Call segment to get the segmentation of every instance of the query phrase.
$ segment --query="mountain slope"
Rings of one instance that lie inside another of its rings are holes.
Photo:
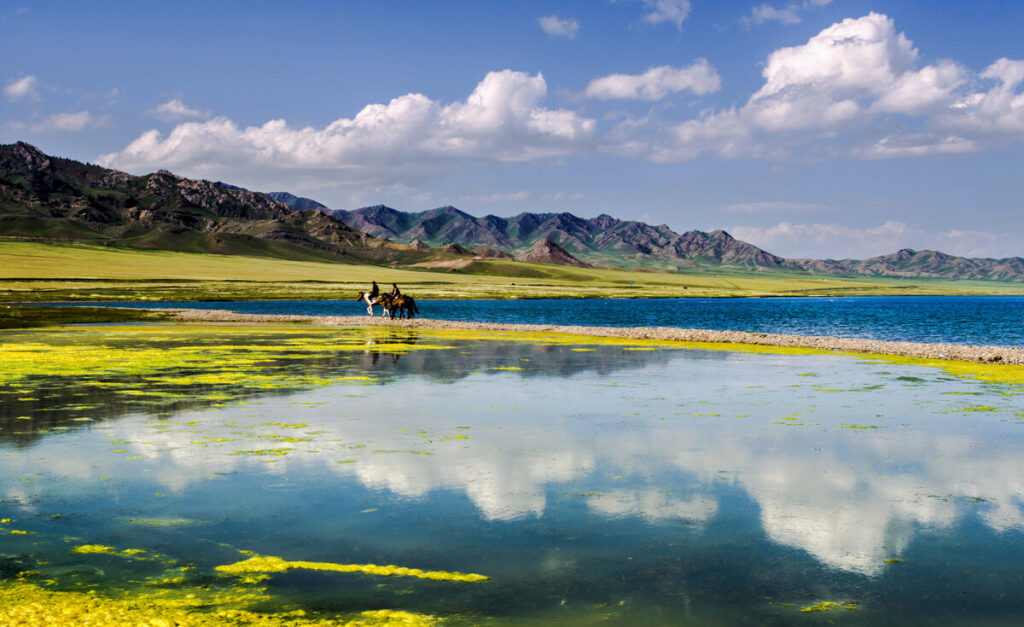
[[[88,242],[139,248],[268,256],[302,260],[371,261],[403,256],[423,257],[410,248],[370,237],[317,210],[296,211],[264,194],[227,185],[178,177],[166,171],[140,176],[46,155],[34,147],[23,142],[0,146],[0,235],[37,239]]]
[[[591,264],[618,266],[645,266],[671,269],[701,265],[720,265],[754,269],[783,267],[785,260],[732,237],[724,231],[675,233],[665,225],[653,226],[637,221],[622,221],[606,215],[586,220],[569,213],[521,214],[507,219],[491,215],[479,219],[450,206],[417,213],[408,213],[380,205],[351,211],[335,210],[331,213],[347,224],[368,234],[405,242],[418,241],[436,246],[455,242],[467,247],[487,247],[524,254],[533,247],[547,241],[558,246],[570,256]]]
[[[575,258],[591,264],[621,267],[648,267],[668,270],[701,267],[717,267],[846,276],[886,276],[893,277],[992,280],[1024,282],[1024,258],[970,259],[933,251],[902,250],[896,253],[863,260],[786,259],[734,238],[725,231],[675,233],[665,225],[654,226],[638,221],[623,221],[604,214],[587,220],[568,213],[523,213],[507,219],[491,215],[477,218],[450,206],[420,212],[408,213],[381,205],[351,211],[335,210],[331,213],[347,224],[369,234],[404,242],[415,241],[435,246],[454,242],[465,247],[488,247],[522,255],[538,244],[549,240]]]
[[[1018,257],[997,259],[985,258],[968,258],[949,255],[938,251],[903,249],[898,252],[862,260],[793,260],[791,264],[813,271],[827,271],[838,274],[851,274],[875,276],[921,278],[919,277],[987,280],[1024,281],[1024,258]],[[823,263],[825,269],[817,270]]]

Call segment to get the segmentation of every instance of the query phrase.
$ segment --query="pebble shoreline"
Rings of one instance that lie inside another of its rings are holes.
[[[398,328],[547,333],[662,341],[729,343],[798,348],[854,353],[864,353],[993,364],[1024,365],[1024,348],[902,342],[833,337],[772,334],[663,327],[601,327],[468,322],[431,319],[391,320],[379,317],[357,316],[320,316],[245,314],[221,310],[176,309],[171,311],[182,321],[265,323],[272,322],[301,322],[329,326],[381,326]]]

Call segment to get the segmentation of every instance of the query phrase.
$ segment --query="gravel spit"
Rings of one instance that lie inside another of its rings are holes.
[[[379,326],[418,329],[455,329],[462,330],[568,334],[573,335],[668,341],[728,343],[804,348],[842,352],[865,353],[995,364],[1024,365],[1024,348],[885,341],[834,337],[773,334],[662,327],[601,327],[468,322],[431,319],[391,320],[379,317],[359,316],[316,316],[245,314],[221,310],[175,309],[176,317],[184,321],[263,323],[274,322],[302,322],[327,326]]]

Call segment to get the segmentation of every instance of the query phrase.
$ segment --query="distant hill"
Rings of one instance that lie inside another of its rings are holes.
[[[836,274],[918,278],[922,277],[939,278],[1016,281],[1024,281],[1024,258],[1018,257],[997,259],[983,258],[968,258],[949,255],[938,251],[903,249],[894,253],[862,260],[794,260],[789,263],[813,272]]]
[[[396,259],[420,260],[426,255],[407,246],[371,237],[318,210],[296,211],[262,193],[248,191],[228,184],[182,178],[166,171],[140,176],[47,155],[29,144],[0,145],[0,236],[107,244],[128,247],[184,251],[268,256],[291,259],[372,262],[392,261]]]

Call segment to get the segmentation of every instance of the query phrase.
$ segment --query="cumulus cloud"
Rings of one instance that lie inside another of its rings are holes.
[[[710,65],[706,59],[700,58],[689,66],[681,68],[673,68],[669,66],[654,67],[639,75],[614,74],[591,80],[583,95],[590,98],[609,99],[659,100],[682,91],[690,91],[699,95],[717,92],[721,87],[721,80],[715,68]]]
[[[40,96],[37,90],[38,84],[38,79],[33,75],[28,75],[18,79],[16,79],[8,83],[3,89],[5,97],[10,101],[35,100],[39,100]]]
[[[989,137],[1019,136],[1024,134],[1024,95],[1019,88],[1024,80],[1024,60],[1014,60],[1002,58],[992,64],[980,74],[980,78],[995,83],[989,90],[981,92],[973,92],[958,99],[949,109],[946,115],[940,119],[940,124],[945,127]]]
[[[803,154],[811,158],[900,158],[963,153],[1024,138],[1024,60],[999,59],[979,74],[949,59],[923,63],[912,42],[887,15],[873,13],[831,24],[801,44],[777,49],[764,59],[761,84],[743,103],[726,109],[707,108],[690,119],[672,121],[663,117],[668,108],[651,108],[639,119],[626,110],[609,116],[600,124],[577,110],[546,107],[548,87],[543,75],[507,70],[488,73],[465,99],[447,103],[413,92],[384,103],[370,104],[351,117],[342,117],[322,128],[296,127],[281,119],[241,128],[233,120],[190,108],[177,98],[151,112],[181,122],[168,132],[147,130],[122,150],[99,157],[104,165],[135,171],[171,168],[185,175],[230,179],[243,185],[312,190],[341,185],[367,193],[400,185],[413,186],[454,162],[470,160],[508,163],[598,153],[670,163],[686,161],[709,155],[724,159],[781,159]],[[597,100],[659,101],[686,91],[700,96],[721,90],[721,77],[705,59],[684,67],[659,66],[638,74],[615,74],[594,78],[580,95]],[[647,2],[650,15],[667,15],[674,6],[681,23],[689,4]],[[803,3],[801,11],[817,4]]]
[[[831,223],[797,223],[783,221],[769,227],[733,226],[727,230],[735,237],[778,255],[793,258],[841,259],[846,258],[859,259],[892,253],[903,248],[922,250],[938,250],[949,254],[969,257],[1020,256],[1019,238],[1014,235],[976,230],[964,230],[932,231],[898,221],[888,221],[880,225],[858,228]]]
[[[860,19],[846,19],[823,30],[803,45],[779,49],[769,55],[762,74],[766,82],[750,99],[745,109],[745,116],[758,126],[777,130],[819,126],[829,127],[857,116],[862,110],[861,101],[884,95],[902,74],[912,70],[918,53],[903,33],[896,33],[892,20],[884,15],[872,13]]]
[[[784,154],[796,146],[824,140],[841,147],[842,133],[856,132],[853,148],[840,148],[838,152],[869,159],[957,153],[981,149],[983,134],[991,141],[1024,134],[1024,97],[1018,87],[1024,80],[1024,61],[1001,59],[977,76],[952,60],[942,60],[920,67],[919,53],[905,34],[897,31],[892,18],[872,12],[864,17],[846,19],[827,27],[801,45],[777,49],[764,62],[762,86],[738,109],[704,112],[700,118],[681,123],[663,134],[662,141],[649,145],[649,153],[654,160],[681,161],[709,153],[728,158],[746,157],[757,158]],[[878,129],[867,129],[869,123],[889,115],[912,116],[914,128],[871,138]],[[986,79],[994,83],[989,90],[963,95],[964,87]]]
[[[579,24],[577,20],[570,18],[560,18],[555,15],[541,17],[536,19],[542,30],[549,35],[559,37],[564,37],[568,39],[574,39],[579,28]]]
[[[53,114],[48,116],[40,122],[29,126],[33,132],[77,132],[102,126],[106,123],[106,118],[94,115],[86,111]]]
[[[691,10],[691,4],[689,0],[643,0],[645,7],[645,12],[642,19],[646,22],[653,24],[658,24],[667,22],[675,24],[678,29],[681,30],[682,24],[689,14]]]
[[[212,116],[211,112],[198,110],[185,105],[181,99],[174,98],[158,106],[154,109],[146,113],[163,121],[206,120]]]
[[[444,105],[420,93],[405,94],[385,104],[368,104],[353,117],[336,120],[323,128],[293,127],[284,120],[271,120],[260,126],[240,127],[228,118],[218,117],[202,122],[183,122],[165,135],[156,130],[146,131],[121,151],[100,156],[101,165],[136,171],[170,168],[192,176],[217,177],[235,173],[242,184],[260,172],[278,177],[285,171],[315,177],[328,177],[342,184],[394,183],[423,170],[439,167],[442,162],[464,159],[518,162],[587,151],[595,138],[596,122],[568,110],[544,108],[541,103],[548,91],[543,75],[505,70],[488,73],[465,100]]]

